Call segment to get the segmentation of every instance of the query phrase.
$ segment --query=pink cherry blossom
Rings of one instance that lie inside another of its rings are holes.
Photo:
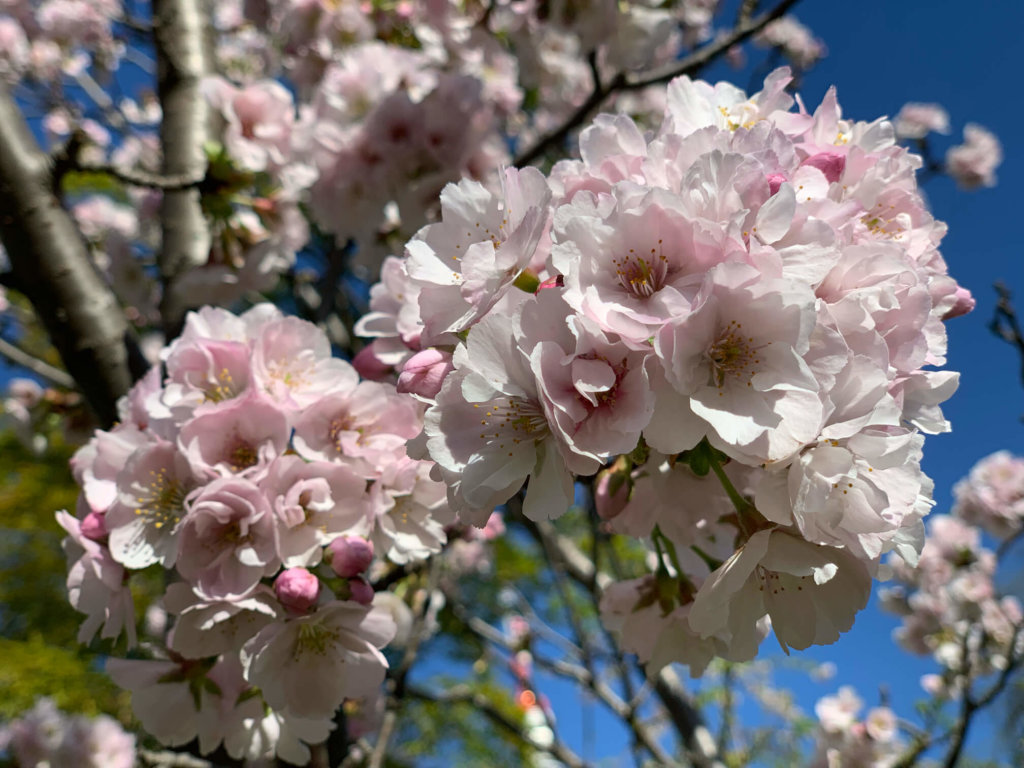
[[[311,615],[269,625],[245,645],[242,656],[247,682],[260,688],[267,703],[280,713],[303,718],[329,718],[345,698],[353,698],[373,693],[383,680],[388,664],[379,650],[394,636],[395,624],[386,610],[367,607],[351,602],[336,601],[321,607]]]
[[[949,116],[945,109],[939,104],[912,102],[907,102],[900,110],[894,119],[894,126],[897,136],[903,139],[923,139],[930,131],[946,135],[950,132]]]
[[[226,477],[212,481],[190,497],[186,504],[187,514],[180,524],[177,570],[206,595],[224,598],[240,598],[256,587],[262,577],[272,575],[281,564],[277,554],[274,516],[266,497],[256,485],[242,478]]]
[[[1003,157],[1002,147],[997,137],[985,128],[971,122],[964,127],[964,143],[951,148],[946,154],[946,170],[964,189],[974,189],[981,186],[990,187],[996,184],[995,169],[1001,164]]]

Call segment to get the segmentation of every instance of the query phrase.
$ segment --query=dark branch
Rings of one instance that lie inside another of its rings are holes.
[[[522,166],[533,162],[545,154],[550,148],[562,144],[571,132],[582,124],[605,100],[618,91],[638,90],[653,85],[665,83],[679,76],[694,74],[734,46],[746,40],[768,24],[783,15],[800,0],[782,0],[775,7],[753,19],[740,18],[731,32],[709,43],[683,59],[647,74],[630,75],[622,71],[617,73],[606,83],[602,84],[592,59],[591,66],[593,85],[589,97],[557,128],[543,137],[513,160],[513,166]]]
[[[547,745],[530,738],[517,723],[503,713],[483,694],[474,692],[466,686],[457,686],[442,693],[433,693],[421,688],[409,688],[408,693],[411,697],[440,704],[468,704],[516,738],[536,750],[546,752],[570,768],[588,768],[588,764],[556,738],[552,744]]]
[[[1021,379],[1024,384],[1024,340],[1016,313],[1012,303],[1012,295],[1009,289],[1001,282],[997,282],[994,287],[998,297],[994,315],[989,325],[990,330],[997,336],[1017,349],[1021,359]]]
[[[117,421],[116,400],[128,390],[135,377],[145,371],[144,361],[128,329],[121,306],[93,264],[77,227],[52,192],[52,169],[48,157],[39,149],[6,86],[0,83],[0,234],[17,280],[43,322],[68,371],[105,427]]]

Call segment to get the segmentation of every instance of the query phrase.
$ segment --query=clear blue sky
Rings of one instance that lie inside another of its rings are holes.
[[[949,111],[954,132],[932,143],[940,158],[948,146],[961,141],[965,122],[979,122],[1001,137],[1005,157],[996,188],[963,193],[947,178],[933,178],[924,188],[935,216],[950,226],[942,247],[952,275],[973,293],[978,303],[975,313],[949,322],[949,368],[962,372],[960,389],[943,410],[954,426],[952,433],[926,440],[924,468],[935,481],[936,511],[949,510],[952,486],[979,459],[1001,448],[1024,454],[1024,396],[1017,353],[987,330],[994,309],[993,281],[1002,280],[1019,295],[1018,307],[1024,312],[1024,272],[1018,227],[1024,217],[1024,197],[1015,182],[1024,172],[1024,158],[1014,142],[1024,121],[1024,104],[1018,95],[1024,7],[1017,3],[983,0],[966,3],[949,0],[868,0],[841,4],[826,0],[802,0],[793,13],[826,41],[830,55],[804,77],[801,92],[807,105],[816,105],[830,84],[835,84],[845,117],[870,120],[879,115],[893,115],[908,101],[939,102]],[[896,622],[876,609],[874,600],[850,632],[834,645],[813,650],[812,657],[836,662],[839,674],[831,686],[793,683],[806,710],[828,689],[843,683],[856,686],[869,707],[877,703],[877,684],[887,684],[897,710],[910,716],[912,702],[919,697],[918,678],[932,666],[898,650],[887,639]],[[991,722],[975,729],[969,747],[976,757],[997,757],[1002,749],[990,740]],[[772,650],[770,638],[762,650]]]
[[[978,302],[975,313],[949,322],[949,369],[962,372],[960,389],[943,410],[953,424],[953,433],[926,440],[924,469],[935,481],[936,512],[949,510],[952,486],[981,458],[1001,448],[1024,454],[1024,395],[1017,352],[988,331],[994,308],[993,282],[1000,279],[1019,295],[1018,306],[1024,318],[1024,265],[1019,227],[1024,221],[1024,197],[1014,182],[1024,174],[1024,158],[1014,142],[1024,122],[1024,101],[1017,92],[1024,25],[1024,5],[997,0],[866,0],[842,4],[829,0],[801,0],[792,13],[825,40],[830,54],[802,79],[801,95],[812,110],[833,83],[847,118],[868,120],[896,113],[907,101],[940,102],[950,113],[953,132],[931,142],[939,159],[948,147],[961,141],[965,122],[981,123],[999,136],[1005,150],[996,188],[962,192],[947,177],[934,178],[923,188],[935,216],[950,227],[941,249],[956,280],[971,290]],[[921,674],[936,670],[930,659],[914,657],[898,649],[889,638],[898,621],[878,610],[875,598],[850,632],[833,645],[810,649],[801,656],[837,664],[837,676],[827,683],[811,683],[804,674],[782,673],[778,678],[795,692],[799,706],[810,714],[817,699],[844,684],[854,685],[868,708],[878,704],[878,685],[886,685],[897,713],[913,720],[913,702],[923,696],[918,683]],[[595,757],[624,744],[622,731],[600,714],[601,705],[589,705],[582,719],[578,695],[561,689],[555,701],[563,738],[579,749],[586,720],[597,718]],[[1005,750],[994,737],[1000,712],[982,714],[971,727],[967,751],[976,758],[998,758]],[[748,84],[722,63],[704,73],[707,80],[728,79],[745,88]],[[762,646],[762,656],[783,658],[772,636]],[[739,716],[752,715],[752,707],[743,707]]]

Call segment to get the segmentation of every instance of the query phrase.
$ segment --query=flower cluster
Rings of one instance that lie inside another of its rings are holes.
[[[834,642],[867,601],[872,575],[883,553],[894,551],[912,563],[920,552],[932,484],[919,468],[924,434],[949,430],[938,405],[956,390],[957,373],[924,369],[945,363],[945,320],[969,310],[971,297],[950,278],[937,247],[945,227],[930,216],[915,183],[921,159],[896,144],[892,123],[844,121],[833,90],[813,113],[792,110],[788,70],[769,75],[763,91],[750,97],[732,86],[677,79],[669,85],[662,128],[646,137],[628,116],[601,115],[580,137],[580,159],[559,162],[547,178],[535,169],[506,170],[497,191],[468,180],[445,188],[440,222],[424,227],[406,246],[404,259],[389,259],[358,331],[374,340],[358,362],[367,373],[395,368],[400,386],[428,402],[420,448],[448,487],[448,502],[465,521],[482,526],[491,510],[526,487],[522,511],[533,520],[557,518],[574,503],[576,478],[597,475],[599,507],[614,530],[651,539],[656,573],[608,592],[605,612],[644,659],[685,660],[697,674],[713,655],[749,660],[770,623],[784,648]]]
[[[1024,494],[1024,461],[1002,450],[982,460],[955,488],[956,502],[951,514],[935,517],[929,521],[927,539],[915,570],[898,561],[892,564],[897,583],[882,591],[884,607],[903,617],[903,626],[896,631],[896,639],[910,653],[933,656],[942,673],[928,676],[922,681],[929,693],[943,698],[958,693],[972,677],[981,677],[1003,669],[1024,651],[1024,611],[1017,597],[1003,594],[995,579],[1000,555],[982,543],[983,530],[1006,542],[1020,531],[1024,513],[1020,501]]]
[[[816,705],[815,712],[819,719],[816,752],[810,764],[811,768],[828,768],[832,766],[852,765],[879,768],[896,765],[904,747],[900,738],[897,717],[890,708],[883,706],[872,708],[862,720],[858,717],[864,703],[851,686],[843,686],[835,695],[823,697]]]
[[[82,490],[76,515],[58,512],[69,560],[68,590],[72,605],[87,616],[78,639],[127,637],[133,645],[136,631],[130,583],[134,572],[159,565],[172,575],[162,599],[163,610],[176,617],[163,650],[153,660],[110,659],[107,669],[117,683],[133,692],[133,707],[146,729],[170,746],[197,738],[204,753],[222,744],[235,758],[277,754],[296,763],[307,759],[306,743],[323,741],[342,700],[376,696],[388,665],[380,650],[396,633],[391,607],[377,604],[365,575],[376,554],[400,565],[441,551],[450,519],[443,485],[430,477],[431,463],[408,457],[405,443],[422,429],[422,404],[385,384],[361,381],[350,364],[332,357],[328,340],[317,327],[262,303],[240,316],[209,307],[188,316],[182,335],[162,352],[163,368],[154,368],[120,403],[121,422],[109,431],[99,432],[71,461]]]
[[[53,701],[47,698],[40,698],[34,707],[22,716],[0,727],[0,752],[8,751],[16,758],[17,764],[26,768],[36,768],[40,766],[76,766],[80,768],[132,768],[136,763],[136,748],[135,737],[125,731],[117,721],[105,714],[94,717],[69,716],[57,709]]]

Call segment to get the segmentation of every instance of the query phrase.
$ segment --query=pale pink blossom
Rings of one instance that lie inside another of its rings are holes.
[[[823,42],[815,37],[810,29],[790,15],[786,15],[768,24],[757,34],[756,39],[762,45],[779,47],[783,53],[797,68],[805,70],[809,68],[826,55],[827,51]]]
[[[392,385],[363,381],[349,391],[342,390],[325,395],[307,408],[295,422],[293,442],[296,451],[303,459],[343,463],[368,479],[378,475],[382,466],[404,455],[406,442],[420,432],[422,406],[411,396],[398,394]]]
[[[520,489],[527,477],[531,478],[523,510],[532,519],[553,519],[567,511],[573,500],[572,471],[590,475],[600,467],[597,460],[562,450],[548,422],[533,372],[522,348],[516,343],[511,319],[500,315],[490,315],[474,327],[466,345],[457,346],[454,356],[455,370],[448,376],[436,402],[425,414],[427,449],[449,487],[449,502],[465,522],[483,526],[493,507],[507,500]]]
[[[327,394],[337,392],[349,394],[356,388],[358,377],[351,365],[344,361],[331,356],[330,344],[325,333],[313,324],[294,317],[289,317],[263,325],[254,339],[252,354],[252,378],[254,387],[266,392],[274,401],[291,410],[300,410],[320,401]]]
[[[184,425],[178,437],[178,446],[190,463],[196,476],[208,479],[237,476],[258,480],[265,475],[270,463],[287,450],[290,437],[290,426],[287,414],[275,403],[265,396],[251,390],[246,396],[233,399],[221,407],[201,413]]]
[[[932,103],[907,102],[900,110],[893,121],[897,136],[903,139],[923,139],[930,131],[947,135],[950,131],[949,115],[941,105]]]
[[[40,697],[24,715],[0,727],[0,749],[10,749],[20,765],[35,767],[40,764],[48,764],[59,748],[68,727],[68,721],[65,715],[58,710],[53,700],[47,697]]]
[[[239,477],[224,477],[212,481],[190,497],[186,504],[187,514],[180,525],[177,570],[207,596],[234,599],[243,597],[258,585],[262,577],[273,575],[281,564],[277,555],[274,514],[264,493],[251,482]]]
[[[442,340],[445,334],[458,332],[470,327],[497,302],[524,268],[529,265],[545,231],[550,193],[545,180],[538,171],[530,167],[520,170],[508,169],[502,177],[502,194],[496,195],[477,182],[465,181],[446,187],[441,196],[442,222],[425,227],[406,246],[408,275],[420,288],[418,300],[426,334],[432,344]]]
[[[204,96],[226,121],[224,140],[226,147],[240,167],[253,171],[271,170],[280,168],[291,159],[291,133],[294,122],[294,107],[291,94],[277,81],[261,81],[239,88],[218,76],[205,79],[202,85]]]
[[[952,513],[967,523],[978,525],[993,535],[1002,538],[1007,538],[1024,527],[1024,461],[1007,451],[999,451],[978,462],[972,469],[968,477],[958,482],[954,488],[955,503]]]
[[[655,351],[669,386],[656,386],[656,412],[645,434],[650,445],[667,454],[694,447],[706,433],[711,443],[733,457],[751,464],[787,459],[816,436],[821,427],[823,408],[816,381],[802,356],[808,351],[810,334],[815,322],[813,297],[808,288],[794,281],[774,279],[743,263],[725,263],[709,271],[691,313],[667,323],[655,337]]]
[[[111,534],[109,546],[113,557],[127,568],[140,569],[158,562],[168,568],[172,567],[177,556],[177,525],[185,515],[185,498],[199,483],[185,457],[173,444],[161,441],[136,450],[118,476],[118,499],[110,508],[104,518],[105,529]]]
[[[388,664],[379,650],[394,637],[395,625],[387,610],[369,608],[350,602],[335,601],[320,608],[310,615],[270,625],[246,644],[241,655],[247,681],[260,688],[267,703],[282,714],[304,718],[326,718],[332,715],[345,698],[355,698],[373,693],[383,681]]]
[[[79,630],[77,638],[80,643],[89,643],[98,631],[103,639],[117,639],[124,631],[129,648],[136,643],[136,632],[132,594],[126,582],[124,568],[113,559],[105,546],[84,536],[81,531],[79,521],[64,510],[56,513],[57,521],[68,534],[62,542],[68,563],[67,589],[69,603],[86,617]]]
[[[200,752],[207,753],[213,751],[223,739],[223,724],[219,716],[221,707],[220,696],[216,693],[217,687],[202,684],[213,672],[201,673],[196,662],[183,661],[107,658],[106,671],[116,684],[132,693],[132,711],[144,728],[164,745],[173,747],[187,743],[198,736]]]
[[[448,508],[446,487],[443,483],[431,478],[433,466],[430,462],[418,461],[405,457],[383,466],[380,476],[371,489],[371,514],[373,521],[373,542],[378,551],[384,554],[390,561],[401,564],[439,553],[448,540],[444,527],[454,522],[454,513]]]
[[[297,456],[287,455],[278,458],[268,469],[267,475],[258,483],[274,511],[278,555],[285,567],[314,566],[320,562],[323,547],[339,535],[364,534],[370,530],[371,524],[365,480],[347,467],[336,464],[317,461],[307,462]]]
[[[200,659],[235,653],[262,628],[272,622],[283,612],[271,589],[262,584],[243,598],[222,599],[205,595],[183,582],[176,582],[168,587],[162,601],[168,613],[177,616],[169,645],[171,650],[187,659]]]
[[[71,719],[65,732],[63,741],[50,765],[72,765],[84,768],[133,768],[136,763],[136,743],[135,736],[125,731],[119,723],[110,716],[100,715],[92,718],[80,715]]]
[[[968,123],[964,129],[964,143],[951,148],[946,155],[946,170],[962,188],[971,189],[994,186],[996,182],[995,169],[1001,164],[1003,157],[1002,145],[994,134],[978,124]]]
[[[689,617],[690,626],[704,638],[726,631],[734,635],[767,614],[771,618],[773,630],[782,648],[802,650],[813,644],[831,644],[852,627],[856,613],[866,606],[871,586],[871,576],[865,564],[844,550],[812,544],[780,529],[758,531],[706,580],[696,595]]]

